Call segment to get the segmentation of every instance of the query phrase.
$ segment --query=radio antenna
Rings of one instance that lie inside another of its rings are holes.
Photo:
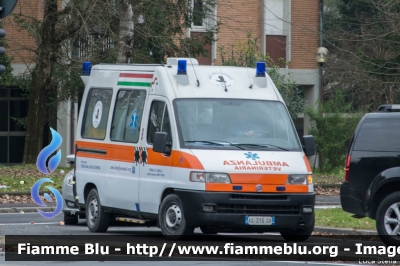
[[[226,93],[228,91],[226,85],[226,81],[223,79],[225,90]],[[223,75],[222,69],[220,65],[219,67],[220,67],[221,74]]]
[[[200,85],[200,83],[197,77],[197,75],[193,64],[192,63],[192,58],[190,57],[189,56],[190,60],[190,61],[192,65],[195,75],[197,83],[198,88]]]
[[[247,72],[249,80],[250,85],[249,88],[252,89],[253,85],[251,82],[251,79],[248,71],[248,67],[246,63]]]
[[[188,50],[186,39],[185,42],[185,47],[188,55],[190,59],[191,64],[196,78],[197,85],[199,88],[200,84],[200,83],[198,79],[197,74],[195,70],[194,66],[192,62],[192,60],[189,49]]]

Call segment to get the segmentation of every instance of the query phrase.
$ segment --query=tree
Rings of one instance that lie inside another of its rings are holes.
[[[31,81],[28,89],[29,95],[29,106],[23,163],[35,163],[38,154],[43,147],[43,136],[45,124],[57,120],[56,113],[58,103],[76,97],[78,90],[83,87],[80,78],[81,62],[89,59],[93,64],[100,63],[127,63],[131,62],[148,63],[163,63],[166,56],[196,55],[205,53],[204,44],[213,42],[213,35],[217,30],[217,23],[206,32],[202,38],[187,38],[184,31],[191,26],[194,17],[207,17],[216,0],[204,0],[204,8],[196,14],[188,5],[187,0],[103,0],[99,1],[83,0],[69,0],[64,8],[60,7],[61,2],[57,0],[44,0],[43,11],[43,18],[39,19],[20,13],[15,15],[15,19],[22,28],[28,31],[36,44],[35,48],[24,46],[20,48],[34,52],[35,66],[31,72]],[[136,20],[138,25],[134,27]]]
[[[13,69],[11,65],[11,62],[13,58],[6,53],[5,55],[1,56],[0,57],[0,65],[4,65],[6,68],[6,72],[2,73],[0,76],[0,86],[2,86],[6,87],[11,85],[15,83],[16,82],[15,78],[12,74]],[[4,47],[7,51],[8,46],[6,41],[6,37],[2,38],[0,38],[0,47]],[[3,28],[4,23],[2,20],[0,23],[0,28]]]
[[[117,51],[118,51],[117,63],[129,63],[132,51],[133,40],[134,34],[134,30],[133,13],[132,6],[130,0],[119,0],[119,11],[118,13],[120,18],[119,25],[119,38],[118,47]]]
[[[28,49],[34,52],[34,59],[35,65],[31,73],[31,82],[28,90],[29,96],[29,108],[27,122],[25,146],[23,163],[35,163],[37,156],[43,147],[43,136],[45,123],[55,116],[57,104],[75,93],[68,91],[59,90],[59,88],[71,88],[71,84],[76,85],[77,64],[80,60],[71,57],[71,49],[76,41],[93,39],[93,32],[98,35],[106,35],[113,32],[110,23],[116,14],[111,0],[96,1],[84,0],[70,0],[64,8],[60,7],[61,2],[56,0],[44,0],[43,7],[43,18],[39,19],[20,13],[15,15],[16,20],[22,29],[27,29],[37,46],[33,49],[29,47],[21,47],[21,49]],[[80,45],[87,50],[84,54],[95,61],[101,58],[92,58],[97,45],[90,45]]]
[[[346,96],[347,102],[352,102],[358,107],[369,105],[373,106],[372,110],[384,103],[395,103],[400,102],[400,70],[399,66],[400,58],[400,19],[400,1],[374,0],[327,0],[326,5],[326,11],[324,17],[324,34],[325,46],[330,50],[331,58],[326,66],[326,90],[325,94],[327,99],[333,96],[334,90],[341,89]]]
[[[270,77],[279,91],[284,101],[293,120],[297,119],[302,112],[304,111],[306,102],[299,87],[298,87],[284,75],[280,73],[278,65],[267,55],[263,55],[259,50],[256,38],[252,38],[251,32],[248,33],[246,44],[240,41],[236,47],[232,44],[227,52],[225,46],[219,46],[219,50],[221,55],[222,64],[228,66],[251,67],[255,67],[258,61],[266,62],[268,67],[267,72]]]

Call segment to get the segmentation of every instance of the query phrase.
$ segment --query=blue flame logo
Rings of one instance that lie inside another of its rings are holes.
[[[46,188],[50,190],[54,195],[56,199],[56,208],[57,209],[52,212],[45,212],[39,209],[37,209],[40,214],[45,218],[49,219],[53,218],[59,214],[62,210],[62,197],[59,191],[56,189],[50,186],[46,186]],[[39,180],[32,186],[31,193],[32,198],[36,204],[40,206],[45,207],[47,206],[41,199],[39,195],[39,191],[41,184],[46,183],[44,182],[49,182],[53,183],[53,181],[49,178],[43,178]],[[47,201],[52,202],[52,200],[49,194],[44,192],[44,196]]]
[[[61,150],[58,151],[57,154],[50,158],[48,164],[49,172],[46,166],[46,162],[50,155],[58,149],[62,142],[62,139],[59,133],[54,130],[50,128],[52,135],[52,139],[51,143],[47,146],[39,153],[36,164],[39,171],[47,175],[54,171],[57,167],[61,160]],[[38,209],[38,212],[45,218],[49,219],[54,217],[59,214],[62,210],[62,196],[58,190],[50,186],[45,187],[52,192],[56,199],[56,209],[52,212],[45,212]],[[44,183],[49,182],[54,183],[50,178],[42,178],[33,185],[31,189],[31,196],[36,204],[43,207],[47,206],[41,199],[39,194],[40,186]],[[44,197],[48,202],[52,202],[52,199],[48,193],[44,193]]]
[[[46,175],[50,174],[49,173],[46,167],[46,162],[48,157],[61,145],[62,141],[62,139],[58,132],[57,132],[51,128],[50,128],[52,135],[52,139],[51,143],[40,152],[38,156],[36,164],[39,171],[40,171]],[[48,165],[50,172],[53,172],[57,167],[61,160],[61,150],[59,150],[56,155],[49,159]]]

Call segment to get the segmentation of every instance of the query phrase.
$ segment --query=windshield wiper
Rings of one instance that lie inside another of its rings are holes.
[[[243,150],[245,149],[239,146],[226,141],[199,141],[201,140],[197,141],[193,140],[194,141],[186,141],[184,142],[193,143],[198,142],[212,144],[224,146],[223,144],[217,142],[223,142],[229,144],[231,146],[237,147],[238,148]]]
[[[269,144],[257,144],[243,143],[239,143],[235,145],[251,146],[256,147],[261,147],[268,148],[268,146],[274,147],[285,151],[289,151],[289,150],[275,145]]]

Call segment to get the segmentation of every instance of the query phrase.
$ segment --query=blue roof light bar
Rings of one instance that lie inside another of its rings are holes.
[[[82,76],[90,76],[91,72],[92,64],[91,62],[83,62],[82,67]]]
[[[256,67],[256,77],[265,77],[266,69],[266,63],[264,62],[257,62]]]
[[[177,74],[180,75],[187,75],[187,61],[185,60],[178,60],[178,67]]]

